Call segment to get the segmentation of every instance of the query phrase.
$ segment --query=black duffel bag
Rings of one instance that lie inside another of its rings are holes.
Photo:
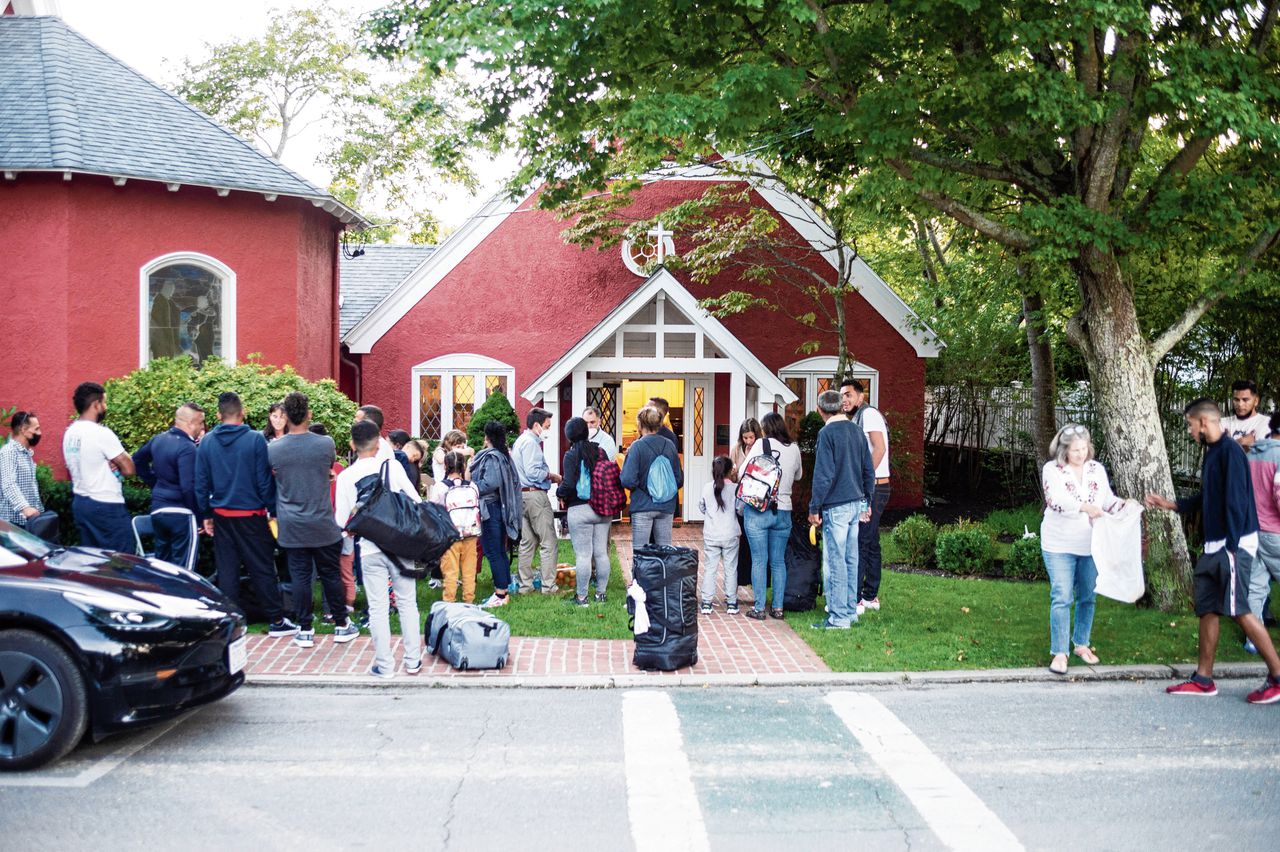
[[[633,576],[646,596],[645,607],[649,620],[649,630],[635,636],[634,665],[641,669],[669,671],[694,665],[698,660],[697,587],[698,561],[697,553],[691,549],[660,545],[648,545],[634,551]],[[635,601],[628,597],[627,605],[634,618]]]
[[[783,608],[790,611],[808,611],[814,609],[821,586],[821,551],[809,541],[809,524],[806,516],[796,513],[785,553],[787,576]]]
[[[390,483],[389,461],[384,461],[379,474],[364,477],[356,482],[357,501],[344,530],[349,533],[369,540],[386,554],[399,559],[426,562],[437,561],[451,545],[460,538],[445,508],[435,503],[415,501],[407,495],[394,490]],[[412,577],[418,572],[400,565],[397,559],[397,568]]]

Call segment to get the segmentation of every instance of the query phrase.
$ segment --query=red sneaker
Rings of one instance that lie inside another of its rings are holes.
[[[1268,678],[1261,689],[1255,691],[1248,694],[1247,701],[1252,704],[1268,704],[1280,702],[1280,683],[1272,678]]]
[[[1206,685],[1190,679],[1186,681],[1166,688],[1166,693],[1172,695],[1207,696],[1213,696],[1217,695],[1216,685],[1211,681]]]

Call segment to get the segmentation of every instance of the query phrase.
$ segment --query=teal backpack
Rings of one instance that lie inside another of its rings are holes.
[[[654,503],[665,503],[676,497],[678,490],[672,466],[668,458],[664,455],[659,455],[651,462],[647,473],[645,489]]]

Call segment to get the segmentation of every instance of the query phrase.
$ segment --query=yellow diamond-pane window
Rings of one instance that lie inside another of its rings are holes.
[[[704,428],[704,388],[694,388],[694,416],[693,420],[694,436],[694,456],[703,456]]]
[[[475,377],[470,375],[454,375],[453,380],[453,428],[465,432],[470,419],[474,411],[475,389]]]
[[[817,395],[829,390],[833,389],[834,379],[827,377],[821,377],[817,379]]]
[[[504,396],[509,397],[507,385],[507,378],[503,375],[487,375],[485,379],[486,398],[496,390],[501,392]]]
[[[803,377],[792,377],[784,380],[787,387],[797,395],[797,401],[787,404],[784,415],[784,419],[789,433],[794,439],[798,437],[800,424],[805,414],[805,386],[806,382]]]
[[[442,436],[442,422],[441,375],[421,375],[419,379],[419,390],[420,406],[418,415],[419,419],[419,432],[422,437],[438,441]]]

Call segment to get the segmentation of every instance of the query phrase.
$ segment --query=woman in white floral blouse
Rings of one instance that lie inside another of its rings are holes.
[[[1096,664],[1100,661],[1089,645],[1095,606],[1096,567],[1091,556],[1091,522],[1121,502],[1112,492],[1105,468],[1094,459],[1094,449],[1089,432],[1084,426],[1069,423],[1059,431],[1050,446],[1051,459],[1041,470],[1045,509],[1041,530],[1042,554],[1051,582],[1050,630],[1052,659],[1049,669],[1056,674],[1066,674],[1068,666],[1068,644],[1069,632],[1074,654],[1087,664]],[[1075,626],[1071,630],[1071,608],[1075,603]]]

